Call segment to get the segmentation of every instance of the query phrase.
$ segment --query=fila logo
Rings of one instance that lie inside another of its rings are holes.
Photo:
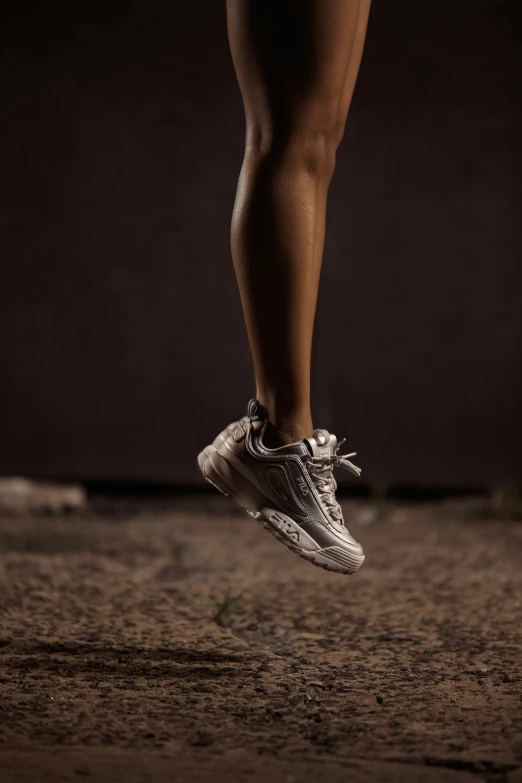
[[[275,513],[271,515],[270,519],[274,522],[276,527],[283,533],[297,542],[299,541],[299,533],[295,530],[290,522],[284,519],[278,514]]]
[[[296,480],[299,487],[303,495],[307,495],[309,491],[309,490],[307,486],[306,481],[303,476],[299,476]]]

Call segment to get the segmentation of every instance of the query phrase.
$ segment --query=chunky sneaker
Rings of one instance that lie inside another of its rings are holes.
[[[263,445],[263,436],[268,419],[266,410],[257,400],[250,400],[247,417],[231,425],[199,454],[198,463],[205,478],[219,491],[243,507],[280,541],[302,557],[328,570],[351,575],[360,568],[364,560],[363,548],[349,533],[345,526],[341,509],[335,497],[337,485],[333,475],[333,467],[342,467],[359,476],[361,470],[348,460],[355,454],[339,455],[338,450],[344,441],[337,442],[336,436],[324,429],[316,429],[311,437],[272,450]]]

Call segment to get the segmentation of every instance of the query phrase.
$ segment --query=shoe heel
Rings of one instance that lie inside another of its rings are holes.
[[[267,502],[253,485],[216,450],[208,456],[201,469],[204,476],[211,484],[223,494],[254,514]]]

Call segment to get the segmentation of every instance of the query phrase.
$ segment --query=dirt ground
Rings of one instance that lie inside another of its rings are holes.
[[[181,499],[97,501],[89,509],[64,515],[4,514],[0,521],[0,776],[2,783],[91,780],[136,783],[172,781],[232,781],[302,783],[313,781],[414,781],[430,783],[477,780],[522,782],[522,523],[485,515],[482,501],[447,501],[426,505],[343,503],[350,529],[365,546],[366,561],[359,574],[349,577],[325,572],[294,556],[251,519],[216,495]]]

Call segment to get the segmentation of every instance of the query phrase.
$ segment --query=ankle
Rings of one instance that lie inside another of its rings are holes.
[[[269,423],[265,431],[264,441],[268,448],[274,448],[292,443],[313,435],[313,426],[309,398],[307,397],[297,399],[293,396],[289,397],[274,391],[272,387],[258,383],[256,391],[256,398],[266,410]]]
[[[270,417],[264,432],[263,443],[268,448],[276,448],[299,441],[307,437],[311,437],[313,433],[313,428],[310,416],[308,421],[300,420],[276,419],[275,423]]]

